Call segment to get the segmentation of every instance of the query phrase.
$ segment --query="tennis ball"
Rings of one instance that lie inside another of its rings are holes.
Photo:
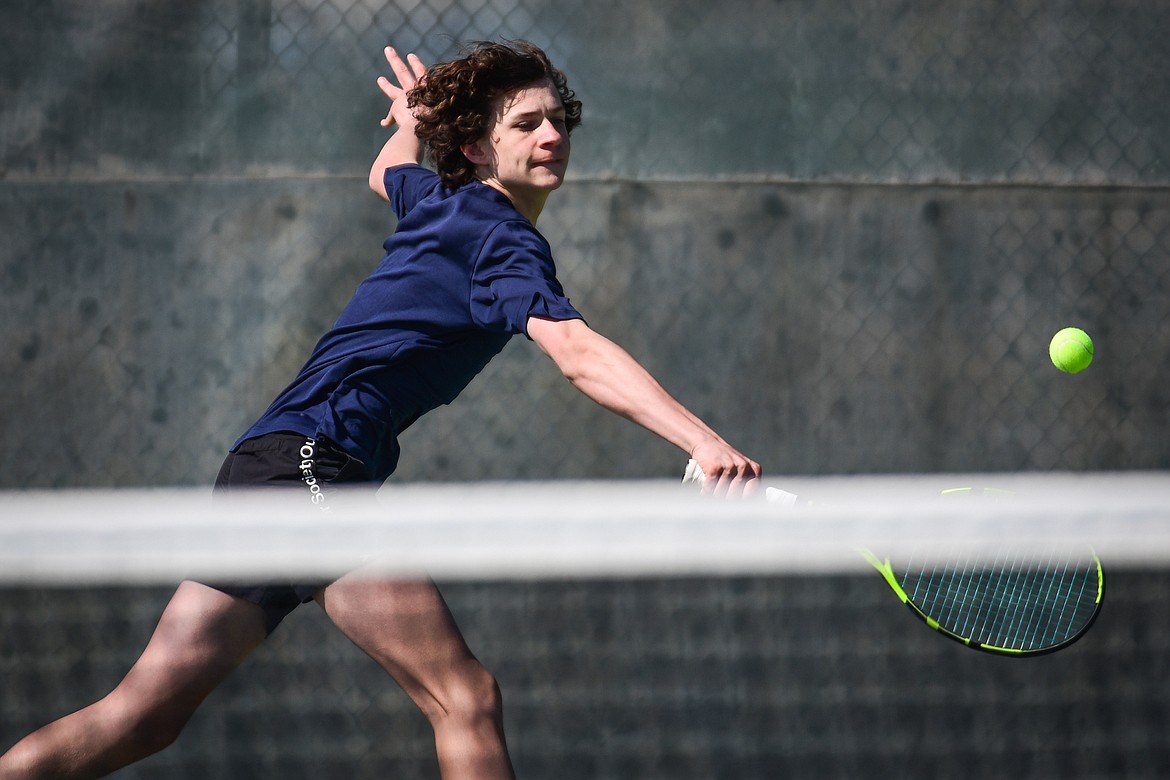
[[[1086,332],[1076,327],[1067,327],[1057,332],[1052,339],[1049,348],[1049,355],[1054,365],[1062,371],[1069,373],[1077,373],[1087,368],[1092,361],[1094,352],[1093,342]]]

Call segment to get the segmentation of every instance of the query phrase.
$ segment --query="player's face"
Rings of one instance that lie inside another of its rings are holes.
[[[537,215],[548,194],[562,184],[567,170],[570,150],[569,136],[565,123],[565,112],[559,93],[551,82],[546,80],[497,99],[494,118],[485,137],[468,156],[477,167],[481,180],[507,195],[521,212],[532,218],[530,206],[535,203]]]

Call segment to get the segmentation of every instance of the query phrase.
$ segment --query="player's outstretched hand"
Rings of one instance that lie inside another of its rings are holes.
[[[701,481],[703,493],[734,498],[751,496],[760,486],[761,468],[759,464],[743,455],[722,441],[712,441],[697,446],[691,454],[692,458],[699,470],[697,481]]]
[[[392,102],[387,114],[379,123],[384,127],[390,127],[396,123],[401,127],[412,128],[414,121],[413,113],[407,105],[407,95],[425,75],[426,69],[421,60],[413,53],[408,54],[405,61],[393,47],[387,46],[384,51],[387,60],[398,82],[397,86],[385,76],[380,76],[377,81],[379,87]]]

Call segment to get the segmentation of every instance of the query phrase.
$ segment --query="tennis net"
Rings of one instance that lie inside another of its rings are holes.
[[[117,683],[141,650],[175,581],[186,576],[329,576],[361,563],[377,574],[435,576],[468,642],[503,687],[510,748],[520,777],[578,778],[849,777],[896,772],[910,778],[1010,772],[1027,777],[1159,777],[1170,773],[1170,669],[1170,474],[1001,474],[772,479],[803,499],[793,506],[700,497],[672,481],[402,485],[354,495],[328,518],[269,494],[213,503],[205,490],[19,492],[3,494],[0,551],[0,750],[43,723],[101,696]],[[177,745],[117,775],[124,778],[436,777],[433,744],[426,722],[380,670],[344,639],[314,606],[297,610],[196,715]],[[1054,540],[1090,542],[1105,563],[1107,594],[1101,615],[1083,640],[1053,655],[1018,661],[968,651],[916,622],[854,548],[860,544],[884,552],[907,544],[993,546],[1006,540],[1039,550]]]
[[[888,550],[962,544],[975,551],[1008,542],[1037,552],[1059,540],[1089,543],[1115,566],[1139,566],[1164,560],[1170,551],[1170,478],[1165,473],[1129,473],[813,478],[784,479],[784,490],[799,497],[792,506],[766,501],[762,492],[746,500],[720,500],[667,481],[594,481],[531,483],[410,484],[348,493],[336,511],[327,512],[281,490],[212,501],[206,489],[12,492],[2,497],[9,520],[0,524],[0,582],[70,582],[145,583],[170,581],[176,576],[336,576],[361,565],[373,573],[479,580],[660,575],[821,573],[853,567],[858,544]]]

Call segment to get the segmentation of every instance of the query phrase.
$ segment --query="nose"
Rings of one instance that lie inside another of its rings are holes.
[[[540,129],[540,141],[542,146],[553,146],[561,144],[568,137],[562,122],[545,119]]]

